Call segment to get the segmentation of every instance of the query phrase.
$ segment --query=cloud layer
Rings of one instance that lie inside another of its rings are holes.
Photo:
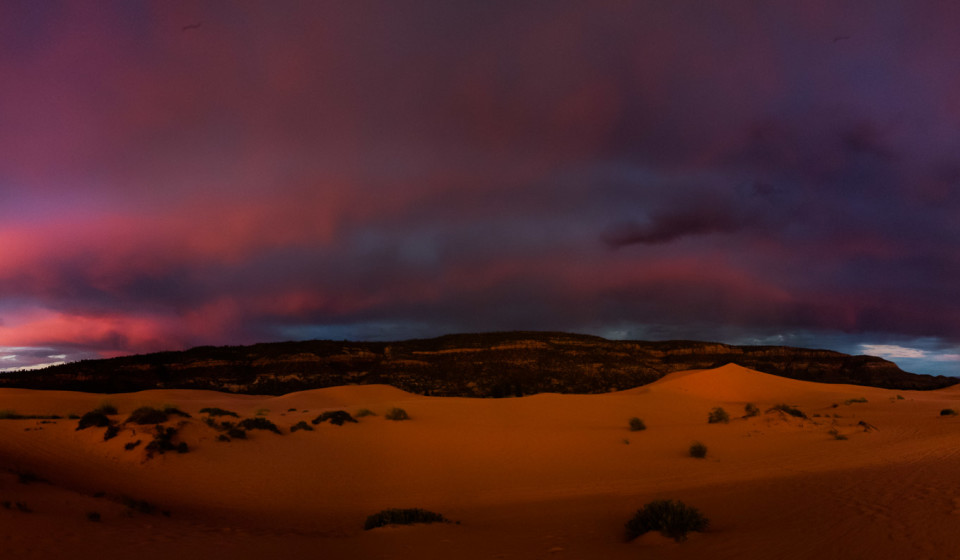
[[[68,3],[5,2],[0,9],[0,154],[0,345],[52,349],[1,361],[0,368],[45,363],[46,355],[79,357],[314,336],[393,338],[490,329],[546,329],[737,340],[799,333],[852,352],[862,344],[901,344],[923,337],[948,354],[960,343],[960,221],[960,84],[947,53],[960,50],[960,38],[950,24],[960,13],[948,3],[866,7],[855,2],[758,6],[752,3],[486,2],[469,6],[440,2],[291,3],[279,7],[260,2]]]

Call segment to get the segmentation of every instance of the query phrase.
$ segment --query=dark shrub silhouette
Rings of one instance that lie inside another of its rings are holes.
[[[363,528],[368,530],[388,525],[393,525],[423,523],[448,522],[443,515],[418,508],[412,508],[408,509],[387,509],[368,517]]]
[[[754,417],[760,414],[760,410],[756,405],[752,403],[747,403],[744,408],[745,412],[744,418]]]
[[[958,414],[956,410],[948,408],[949,409],[943,409],[940,411],[940,415],[943,416],[954,416]]]
[[[132,450],[141,444],[142,440],[137,440],[134,442],[129,442],[124,445],[124,449],[128,451]]]
[[[118,413],[117,408],[112,404],[108,402],[105,402],[100,404],[97,408],[92,411],[106,415],[114,415]]]
[[[331,424],[340,426],[344,424],[344,422],[351,422],[355,423],[359,422],[348,413],[342,410],[338,410],[336,411],[330,411],[324,412],[310,422],[315,425],[329,420]]]
[[[689,449],[689,453],[691,457],[700,458],[705,458],[707,451],[707,447],[703,443],[699,442],[694,442]]]
[[[227,410],[215,407],[207,407],[200,409],[200,413],[205,413],[213,417],[226,416],[230,416],[238,418],[240,417],[237,413]]]
[[[767,412],[774,411],[779,411],[792,416],[806,419],[807,415],[798,409],[789,405],[781,403],[774,406]]]
[[[107,427],[107,428],[104,434],[104,441],[110,440],[118,435],[119,431],[119,426],[115,425],[111,425]]]
[[[629,427],[630,431],[641,431],[646,429],[645,423],[639,418],[634,417],[629,420]]]
[[[390,409],[385,415],[386,419],[395,421],[408,420],[410,417],[404,409],[395,407]]]
[[[290,430],[291,433],[301,430],[313,431],[313,427],[308,424],[306,421],[301,421],[291,427]]]
[[[83,415],[80,419],[76,430],[82,430],[89,427],[105,427],[111,425],[112,421],[104,414],[99,412],[92,411]]]
[[[256,417],[254,418],[248,418],[243,420],[238,423],[238,426],[247,430],[267,430],[281,435],[281,432],[277,426],[271,421],[263,417]]]
[[[729,423],[729,416],[727,412],[721,407],[716,407],[712,409],[708,415],[708,423]]]
[[[626,525],[627,539],[632,540],[650,531],[658,531],[662,534],[679,542],[685,540],[689,531],[699,532],[704,531],[709,525],[709,520],[695,508],[686,505],[682,502],[669,500],[657,500],[644,505]]]
[[[145,406],[134,410],[126,420],[127,423],[144,424],[157,424],[165,422],[169,419],[169,413],[164,410],[154,408],[149,406]]]

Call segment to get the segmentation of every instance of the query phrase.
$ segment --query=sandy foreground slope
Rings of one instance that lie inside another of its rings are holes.
[[[177,390],[111,395],[0,389],[0,408],[33,415],[83,414],[107,400],[119,408],[118,423],[139,405],[176,406],[193,416],[169,420],[191,451],[146,457],[142,445],[128,452],[124,444],[150,439],[151,426],[125,425],[115,439],[103,441],[104,427],[76,431],[77,420],[0,420],[0,525],[0,549],[7,558],[669,558],[960,558],[960,416],[940,416],[941,408],[960,408],[960,388],[915,392],[794,381],[730,365],[717,369],[675,373],[642,388],[600,395],[543,395],[495,400],[416,396],[388,386],[348,386],[269,397]],[[679,544],[653,533],[626,543],[623,525],[641,505],[659,498],[677,499],[699,508],[711,521],[710,529]],[[285,433],[251,431],[248,441],[217,442],[218,432],[201,422],[201,407],[229,408],[247,418],[261,411]],[[421,507],[460,522],[362,530],[365,517],[388,507]],[[322,422],[312,431],[289,432],[290,426],[329,410],[356,411],[365,407],[378,414],[341,427]],[[806,420],[767,410],[779,402],[797,406],[809,416]],[[733,419],[727,424],[707,424],[708,411],[722,405]],[[695,439],[709,446],[706,459],[690,458],[688,448]],[[391,406],[404,408],[412,419],[399,422],[382,417]],[[745,402],[757,404],[760,416],[741,419]],[[628,431],[628,418],[643,418],[646,431]],[[156,507],[151,514],[127,506],[134,499]],[[828,433],[832,428],[848,438],[840,441]]]

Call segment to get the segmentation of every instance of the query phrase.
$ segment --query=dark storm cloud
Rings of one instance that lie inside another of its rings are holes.
[[[0,346],[68,348],[109,354],[206,344],[254,342],[305,333],[413,333],[525,328],[666,333],[711,338],[708,333],[782,332],[868,334],[884,345],[940,337],[946,350],[960,339],[960,268],[955,254],[960,206],[960,84],[946,54],[960,49],[953,5],[876,6],[852,2],[814,4],[505,2],[212,3],[172,2],[155,5],[9,2],[0,7],[0,97]]]

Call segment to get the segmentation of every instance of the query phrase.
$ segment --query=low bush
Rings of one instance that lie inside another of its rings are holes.
[[[316,425],[329,420],[331,424],[341,426],[346,422],[357,423],[357,420],[348,413],[342,410],[335,411],[330,411],[324,412],[312,420],[312,424]]]
[[[685,540],[688,532],[703,532],[709,525],[708,519],[695,508],[678,501],[668,500],[656,500],[645,505],[626,523],[627,539],[632,540],[650,531],[658,531],[665,536],[673,539],[678,542]]]
[[[828,431],[828,434],[832,436],[836,440],[848,440],[847,436],[840,433],[838,429],[832,429]]]
[[[231,439],[247,439],[247,434],[245,430],[235,427],[231,427],[226,432],[226,436]]]
[[[779,411],[792,416],[806,419],[807,417],[805,413],[796,408],[786,404],[781,403],[774,406],[768,411]]]
[[[103,401],[97,408],[92,411],[106,415],[114,415],[118,413],[118,409],[113,404],[108,401]]]
[[[689,449],[689,453],[691,457],[700,458],[705,458],[707,451],[707,447],[703,443],[699,442],[694,442]]]
[[[208,407],[200,409],[200,413],[205,413],[212,417],[229,416],[239,418],[239,415],[235,412],[215,407]]]
[[[629,427],[630,431],[641,431],[646,429],[645,423],[640,418],[634,417],[629,420]]]
[[[266,408],[260,408],[255,412],[255,416],[264,416],[270,413],[270,409]]]
[[[173,415],[189,418],[193,417],[189,414],[175,407],[171,406],[167,406],[162,409],[168,416],[175,416]]]
[[[100,522],[101,520],[101,515],[99,512],[93,511],[92,512],[88,512],[86,516],[89,521],[94,522]]]
[[[729,423],[729,416],[727,412],[721,407],[716,407],[712,409],[708,415],[708,423]]]
[[[386,419],[395,421],[408,420],[410,417],[404,409],[394,407],[389,410],[385,415]]]
[[[129,442],[124,445],[124,449],[128,451],[132,450],[138,446],[142,443],[142,440],[137,440],[134,442]]]
[[[104,434],[104,441],[107,441],[117,436],[119,432],[119,426],[112,424],[107,427],[107,428]]]
[[[277,426],[271,421],[262,417],[257,417],[255,418],[248,418],[243,420],[238,423],[238,426],[246,430],[267,430],[281,435],[281,432]]]
[[[746,418],[758,416],[760,412],[759,408],[755,404],[751,403],[747,403],[744,408],[745,412],[744,418]]]
[[[313,431],[313,427],[309,425],[306,421],[301,421],[291,427],[290,430],[291,433],[297,432],[295,431],[302,430]]]
[[[420,523],[449,522],[442,514],[440,514],[417,508],[411,508],[407,509],[387,509],[368,517],[363,528],[367,530],[388,525],[404,525]]]
[[[359,418],[365,417],[368,416],[376,416],[376,413],[375,413],[369,409],[365,408],[358,410],[354,415],[354,417]]]
[[[131,413],[125,422],[143,425],[146,424],[157,424],[165,422],[169,419],[169,415],[168,411],[146,406],[138,408]]]
[[[844,402],[845,405],[848,405],[856,403],[866,403],[869,401],[865,398],[861,397],[859,398],[855,398],[849,399],[845,401]]]
[[[100,412],[92,411],[83,415],[80,419],[76,430],[82,430],[91,427],[104,427],[112,425],[112,420],[102,413]]]
[[[940,415],[943,416],[955,416],[959,413],[957,411],[953,409],[947,408],[948,409],[943,409],[940,411]]]
[[[164,428],[158,425],[155,431],[154,438],[145,448],[148,457],[152,457],[154,453],[164,454],[167,451],[176,451],[179,453],[186,453],[189,449],[185,442],[179,442],[175,443],[174,440],[178,433],[176,429],[171,427]]]

